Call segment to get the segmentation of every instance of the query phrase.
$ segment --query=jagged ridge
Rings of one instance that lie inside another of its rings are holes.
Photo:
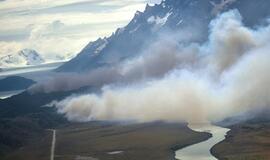
[[[258,0],[255,4],[254,0],[165,0],[153,6],[147,5],[144,12],[137,11],[135,15],[129,24],[123,28],[117,29],[110,37],[100,38],[94,42],[90,42],[76,57],[57,69],[57,71],[72,72],[81,72],[97,68],[97,67],[115,64],[122,60],[138,55],[141,52],[151,43],[156,40],[160,33],[174,32],[182,31],[186,28],[194,28],[199,27],[200,33],[194,36],[193,41],[202,42],[207,39],[208,31],[208,25],[213,18],[220,13],[230,9],[238,9],[242,16],[246,25],[251,27],[260,23],[262,19],[266,18],[270,13],[270,2],[266,0]]]

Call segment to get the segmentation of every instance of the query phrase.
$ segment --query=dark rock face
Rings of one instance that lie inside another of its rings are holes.
[[[270,1],[266,0],[218,0],[166,0],[155,6],[147,5],[144,12],[136,12],[135,16],[127,26],[116,30],[110,37],[101,39],[100,38],[94,42],[89,43],[76,57],[57,69],[57,71],[70,72],[81,72],[90,70],[99,67],[113,64],[123,60],[137,55],[143,51],[150,44],[158,38],[160,34],[165,34],[181,32],[185,32],[186,29],[194,28],[192,29],[201,31],[192,37],[191,41],[196,42],[204,42],[208,36],[208,28],[210,21],[220,13],[233,9],[238,9],[242,16],[245,24],[250,27],[254,27],[257,25],[262,23],[270,14]]]

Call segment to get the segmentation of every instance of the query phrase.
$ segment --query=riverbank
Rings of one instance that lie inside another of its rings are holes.
[[[244,122],[246,123],[242,123],[229,126],[230,130],[231,129],[228,133],[225,140],[220,143],[219,143],[213,147],[211,151],[218,159],[223,160],[238,160],[242,159],[249,160],[269,160],[270,158],[270,122],[256,123],[252,123]]]

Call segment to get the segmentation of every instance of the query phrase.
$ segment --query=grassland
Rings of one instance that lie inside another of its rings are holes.
[[[29,141],[29,143],[22,147],[12,152],[6,156],[1,158],[1,159],[6,160],[49,160],[50,158],[50,150],[51,144],[52,132],[50,131],[45,131],[44,133],[40,135],[35,137]]]
[[[210,137],[210,135],[205,133],[196,133],[186,127],[188,126],[181,124],[155,123],[127,125],[110,124],[89,123],[85,124],[77,124],[57,131],[56,160],[72,160],[78,158],[80,156],[90,160],[91,158],[106,160],[157,160],[174,159],[174,153],[173,149],[183,147],[206,139]],[[107,154],[113,151],[123,151],[118,154]]]
[[[222,142],[216,145],[212,150],[213,154],[217,156],[220,160],[270,160],[270,124],[269,122],[267,123],[261,123],[253,124],[247,123],[239,124],[231,126],[231,130],[228,134],[225,141]]]
[[[184,124],[161,123],[133,124],[127,125],[123,124],[96,122],[85,123],[69,124],[63,127],[57,129],[56,140],[55,160],[170,160],[174,160],[174,150],[192,144],[202,141],[210,137],[210,135],[205,133],[198,133],[191,130]],[[228,134],[226,140],[218,144],[212,149],[212,153],[221,160],[270,160],[270,123],[256,123],[254,124],[244,123],[231,126],[231,130]],[[50,131],[45,131],[45,133],[33,139],[26,145],[7,155],[3,160],[49,160],[52,135]]]
[[[87,123],[73,124],[57,129],[56,140],[55,160],[159,160],[174,159],[174,149],[180,148],[192,144],[208,139],[210,135],[206,133],[198,133],[191,130],[184,124],[155,123],[126,125],[122,124],[112,124],[97,122]],[[51,132],[47,132],[46,135],[39,139],[33,140],[31,144],[16,151],[11,154],[9,154],[5,160],[49,160],[51,136]],[[117,154],[112,154],[116,151],[122,151]]]

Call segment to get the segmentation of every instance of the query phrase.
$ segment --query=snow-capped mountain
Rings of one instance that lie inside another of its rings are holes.
[[[153,6],[147,5],[144,12],[137,11],[135,15],[128,25],[123,28],[117,29],[110,37],[100,38],[94,42],[90,42],[77,56],[56,70],[58,71],[71,72],[80,72],[90,70],[101,66],[113,64],[129,57],[135,56],[142,52],[146,47],[158,38],[160,34],[173,33],[177,34],[179,32],[188,32],[184,29],[188,28],[189,40],[196,42],[204,42],[208,37],[208,29],[210,21],[220,13],[232,9],[238,9],[243,18],[243,21],[247,26],[252,27],[261,23],[266,17],[270,15],[270,0],[257,0],[256,2],[253,0],[164,0],[160,3]],[[191,27],[194,31],[198,30],[201,32],[190,32]]]
[[[38,65],[44,63],[45,61],[35,50],[29,49],[24,49],[14,54],[7,55],[5,56],[0,58],[0,67],[4,68],[13,67],[19,67],[31,65]]]

